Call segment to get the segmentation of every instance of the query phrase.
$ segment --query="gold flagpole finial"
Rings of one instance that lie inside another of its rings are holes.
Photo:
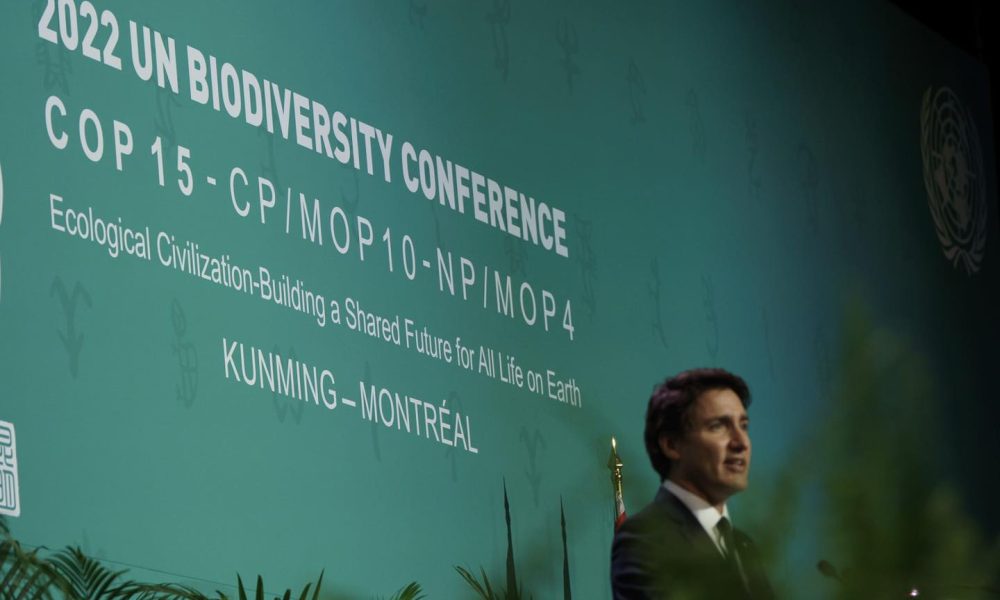
[[[611,438],[611,451],[608,462],[608,468],[611,469],[620,468],[622,464],[618,455],[617,452],[616,438],[613,435]]]
[[[623,464],[617,453],[616,440],[614,436],[611,437],[611,451],[608,462],[608,467],[611,472],[611,478],[615,492],[620,495],[622,488],[622,470]]]

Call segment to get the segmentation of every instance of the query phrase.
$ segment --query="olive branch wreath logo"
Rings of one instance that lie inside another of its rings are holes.
[[[925,187],[928,194],[928,204],[935,226],[936,233],[945,256],[955,268],[962,267],[969,276],[979,271],[982,262],[987,236],[987,208],[981,151],[977,131],[971,113],[960,101],[955,93],[948,87],[929,87],[923,97],[921,116],[921,146]]]

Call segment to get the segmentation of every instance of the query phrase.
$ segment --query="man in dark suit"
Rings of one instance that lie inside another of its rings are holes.
[[[726,499],[747,487],[751,455],[748,409],[751,392],[742,378],[721,369],[697,369],[680,373],[656,387],[650,399],[646,415],[645,444],[652,463],[664,482],[652,503],[625,521],[616,534],[612,550],[612,589],[615,600],[669,599],[714,600],[737,599],[772,600],[774,595],[751,539],[732,526]]]

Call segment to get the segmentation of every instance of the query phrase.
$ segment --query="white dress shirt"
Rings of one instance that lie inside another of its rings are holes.
[[[693,514],[723,556],[726,552],[725,544],[717,527],[718,522],[724,517],[728,519],[731,525],[732,520],[729,515],[727,506],[724,504],[721,512],[702,498],[667,479],[662,486],[678,498]]]

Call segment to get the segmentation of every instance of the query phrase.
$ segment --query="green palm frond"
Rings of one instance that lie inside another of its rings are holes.
[[[472,589],[484,600],[499,600],[498,596],[493,591],[488,577],[485,572],[481,567],[482,583],[468,570],[460,566],[455,566],[456,570]]]
[[[420,600],[425,598],[420,585],[415,582],[411,582],[401,589],[389,599],[391,600]]]
[[[238,588],[239,600],[248,600],[245,588],[240,575],[237,573]],[[262,577],[258,575],[257,581],[256,596],[257,600],[262,600],[263,596],[263,586]]]
[[[490,581],[483,568],[480,569],[481,579],[477,579],[475,575],[468,570],[460,566],[455,566],[455,569],[471,588],[475,591],[478,596],[484,600],[521,600],[526,598],[531,600],[533,596],[529,594],[525,595],[522,585],[514,589],[499,588],[495,591]]]
[[[71,586],[73,597],[82,600],[96,600],[108,594],[124,571],[112,571],[96,560],[88,557],[77,547],[68,547],[52,556],[48,561],[52,566]]]
[[[306,584],[298,595],[298,600],[310,600],[310,591],[312,591],[311,600],[318,600],[325,572],[324,570],[320,575],[313,588],[313,583]],[[258,575],[255,589],[254,590],[254,600],[266,600],[266,594],[262,577]],[[247,590],[243,582],[241,577],[237,574],[237,591],[239,600],[248,600]],[[281,597],[276,596],[274,600],[292,600],[292,590],[287,588]],[[227,595],[217,591],[219,600],[228,600]]]
[[[193,588],[177,584],[148,584],[129,581],[124,583],[108,592],[106,596],[109,600],[210,600],[212,598]],[[220,593],[219,598],[225,598]]]
[[[122,579],[127,570],[113,570],[100,561],[89,557],[79,547],[68,547],[53,554],[40,547],[27,552],[11,534],[5,520],[0,516],[0,600],[231,600],[226,593],[216,591],[214,596],[208,596],[193,587],[169,583],[146,583]],[[321,572],[316,582],[307,583],[296,596],[290,588],[272,600],[319,600],[325,572]],[[396,592],[389,600],[421,600],[425,597],[419,584],[411,582]],[[255,586],[250,590],[253,600],[269,600],[262,577],[258,575]],[[241,577],[237,575],[237,600],[250,600],[251,596]]]
[[[460,566],[455,566],[455,569],[471,588],[475,591],[478,596],[484,600],[521,600],[525,599],[530,600],[534,597],[530,594],[526,595],[522,586],[514,589],[497,588],[496,592],[484,570],[481,566],[481,579],[477,579],[475,575],[468,570]]]
[[[41,556],[38,548],[26,552],[17,540],[11,536],[6,523],[0,518],[0,598],[15,600],[51,600],[55,598],[72,600],[210,600],[205,596],[192,588],[174,584],[149,584],[130,581],[121,582],[120,578],[125,571],[113,571],[98,561],[87,556],[77,547],[68,547],[48,557]]]
[[[1,536],[0,541],[0,598],[6,598],[30,600],[46,600],[51,598],[54,590],[61,591],[65,597],[72,597],[72,588],[59,574],[50,563],[38,555],[38,550],[25,551],[17,541],[11,537],[5,523],[0,521]]]
[[[322,584],[323,578],[325,574],[325,570],[320,572],[321,573],[316,583],[316,586],[313,592],[312,600],[317,600],[319,596],[320,591]],[[299,597],[299,600],[307,600],[308,595],[312,584],[310,583],[305,586],[302,591]]]

